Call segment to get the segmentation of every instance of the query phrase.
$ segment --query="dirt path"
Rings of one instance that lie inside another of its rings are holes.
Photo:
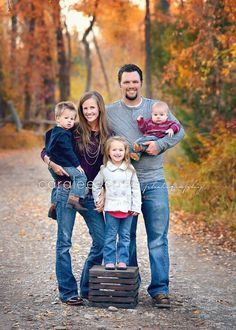
[[[49,189],[42,187],[49,178],[46,167],[39,159],[39,150],[31,151],[13,151],[6,153],[0,153],[1,200],[0,209],[1,228],[0,233],[0,249],[1,253],[0,272],[0,304],[1,308],[0,323],[0,329],[50,329],[61,330],[78,329],[89,330],[98,329],[102,330],[109,329],[218,329],[223,330],[236,328],[234,316],[236,311],[234,303],[236,295],[235,288],[235,255],[222,253],[217,254],[205,253],[201,246],[183,237],[178,237],[172,228],[170,235],[171,270],[171,288],[172,308],[168,310],[160,310],[152,306],[151,300],[146,292],[149,279],[149,272],[143,221],[139,222],[138,235],[139,256],[142,285],[139,297],[139,304],[135,310],[120,309],[114,312],[103,309],[87,307],[71,307],[63,305],[57,301],[57,289],[54,271],[56,228],[56,222],[47,218],[47,210],[49,203]],[[78,215],[74,233],[73,258],[76,277],[80,277],[81,266],[87,253],[90,242],[86,227]]]

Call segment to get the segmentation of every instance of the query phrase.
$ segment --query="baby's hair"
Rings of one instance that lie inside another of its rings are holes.
[[[132,170],[133,170],[133,168],[130,162],[129,151],[129,146],[125,138],[124,138],[120,136],[113,136],[109,138],[108,139],[105,144],[104,153],[104,155],[103,162],[106,167],[107,163],[110,159],[109,153],[112,142],[116,141],[119,142],[123,143],[123,144],[125,148],[124,160],[128,167]]]
[[[168,115],[169,111],[169,108],[167,104],[167,103],[160,101],[156,102],[152,105],[152,110],[155,108],[157,108],[161,110],[166,112]]]
[[[56,104],[55,109],[55,116],[56,118],[61,116],[64,110],[65,112],[66,108],[67,110],[74,111],[75,113],[75,118],[77,114],[77,112],[78,110],[76,106],[73,102],[69,101],[63,101]]]

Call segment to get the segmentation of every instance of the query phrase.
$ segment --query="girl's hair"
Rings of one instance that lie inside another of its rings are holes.
[[[129,146],[125,138],[124,138],[120,136],[112,136],[106,141],[105,145],[103,161],[103,163],[106,167],[108,161],[111,160],[109,154],[112,142],[117,141],[117,142],[121,142],[124,145],[125,149],[124,160],[128,167],[129,168],[132,170],[133,170],[133,167],[130,162],[129,150]]]
[[[110,133],[106,117],[105,108],[105,106],[103,98],[98,92],[94,91],[89,91],[82,95],[79,102],[78,109],[79,125],[78,130],[79,128],[80,132],[78,132],[81,136],[82,140],[82,144],[79,146],[82,151],[86,150],[91,142],[90,137],[91,139],[91,129],[83,113],[83,106],[84,102],[91,98],[95,100],[97,104],[99,111],[98,124],[99,128],[100,140],[101,149],[103,152],[104,145]]]
[[[55,110],[55,116],[56,118],[61,116],[63,112],[67,109],[71,111],[74,111],[75,113],[75,118],[77,115],[77,108],[76,106],[73,102],[69,101],[63,101],[61,102],[57,104],[56,103]]]

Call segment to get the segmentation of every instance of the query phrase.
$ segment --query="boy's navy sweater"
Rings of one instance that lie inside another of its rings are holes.
[[[61,127],[57,126],[50,130],[46,133],[45,140],[46,152],[50,159],[50,160],[63,167],[78,167],[80,164],[79,160],[74,151],[73,147],[72,136],[72,132],[69,130],[64,129]]]

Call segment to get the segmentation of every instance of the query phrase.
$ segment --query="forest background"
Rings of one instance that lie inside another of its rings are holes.
[[[120,98],[117,80],[117,72],[120,66],[126,63],[135,63],[143,68],[145,78],[143,91],[145,96],[163,100],[168,103],[173,112],[183,125],[186,131],[186,136],[179,146],[173,149],[167,156],[166,171],[170,187],[172,207],[179,213],[188,228],[188,223],[203,222],[215,230],[221,239],[228,231],[235,236],[236,228],[235,195],[235,162],[236,138],[235,106],[236,100],[235,79],[236,65],[235,61],[236,49],[236,9],[234,0],[85,0],[78,1],[36,0],[14,0],[0,1],[0,148],[10,148],[35,146],[38,140],[37,135],[53,123],[55,103],[67,99],[78,101],[82,93],[90,89],[98,90],[108,103]],[[17,127],[7,124],[13,117]],[[69,17],[74,12],[74,27]]]

